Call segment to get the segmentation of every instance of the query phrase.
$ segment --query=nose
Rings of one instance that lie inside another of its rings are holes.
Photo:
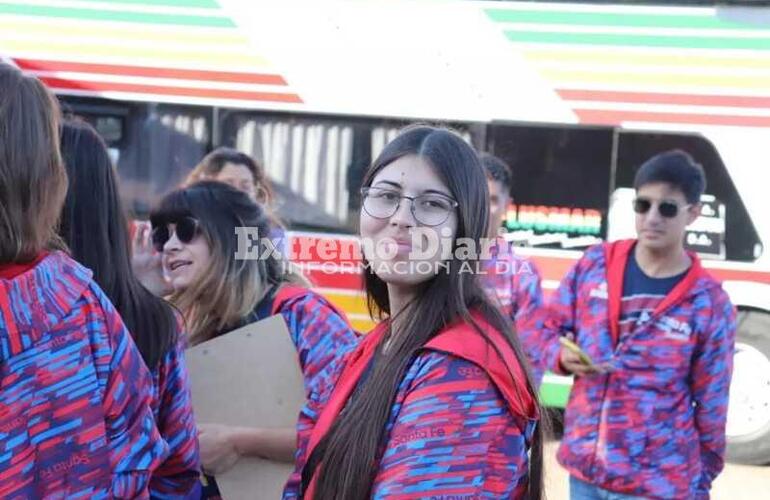
[[[644,215],[645,219],[645,222],[649,223],[654,225],[663,223],[664,219],[660,214],[658,204],[653,204],[648,212]]]
[[[412,212],[412,201],[408,199],[404,198],[400,202],[396,211],[391,217],[389,222],[392,225],[403,227],[414,227],[417,223]]]
[[[177,237],[175,230],[170,234],[170,237],[165,243],[163,247],[163,253],[169,253],[181,250],[180,249],[182,244]]]

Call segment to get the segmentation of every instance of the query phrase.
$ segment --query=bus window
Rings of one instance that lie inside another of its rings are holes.
[[[741,261],[752,261],[759,257],[755,250],[762,247],[757,231],[725,165],[713,145],[702,136],[671,133],[657,133],[630,131],[619,131],[616,179],[616,188],[629,188],[633,186],[633,179],[637,169],[645,161],[656,154],[673,149],[680,149],[692,155],[695,160],[703,165],[707,181],[702,217],[690,229],[687,238],[688,247],[709,257]]]
[[[350,193],[352,188],[348,181],[348,172],[354,164],[359,163],[361,154],[369,153],[369,144],[363,152],[354,142],[361,139],[350,122],[340,120],[234,113],[224,119],[225,142],[234,147],[251,155],[263,165],[275,188],[277,210],[280,217],[291,226],[341,232],[352,231],[354,221],[350,213]]]
[[[506,161],[512,168],[514,174],[511,205],[504,223],[508,239],[516,245],[566,249],[581,249],[601,241],[606,235],[606,218],[609,206],[613,132],[611,128],[567,127],[555,127],[524,125],[504,125],[494,124],[488,129],[486,150]]]

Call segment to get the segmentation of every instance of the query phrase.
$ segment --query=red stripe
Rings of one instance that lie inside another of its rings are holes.
[[[734,126],[755,127],[770,127],[770,116],[744,116],[688,113],[677,113],[634,111],[574,109],[582,123],[598,125],[618,125],[627,121],[638,122],[667,123]]]
[[[770,107],[770,97],[760,96],[705,95],[644,92],[601,91],[574,89],[558,89],[558,93],[563,99],[569,100],[633,103],[684,105],[713,106],[757,108],[765,108]]]
[[[321,270],[313,270],[306,274],[315,287],[328,288],[334,288],[348,290],[363,290],[363,278],[361,274],[357,273],[328,273]]]
[[[48,77],[41,77],[40,80],[50,87],[60,90],[74,90],[108,92],[126,92],[144,94],[192,97],[229,99],[297,103],[303,103],[298,95],[289,93],[265,92],[193,88],[169,86],[107,82],[79,81]]]
[[[277,85],[284,86],[288,84],[280,75],[269,74],[219,71],[196,70],[139,66],[133,66],[106,64],[98,64],[74,62],[26,59],[13,59],[21,69],[33,71],[79,72],[112,75],[193,80],[254,84]]]
[[[21,345],[17,327],[15,322],[15,318],[12,311],[9,297],[4,286],[0,284],[0,310],[6,319],[6,325],[7,337],[10,344],[11,356],[21,352]]]
[[[770,273],[766,272],[738,270],[711,268],[704,264],[704,267],[708,273],[722,281],[745,281],[762,283],[770,285]]]

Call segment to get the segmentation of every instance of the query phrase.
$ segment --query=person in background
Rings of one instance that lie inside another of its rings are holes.
[[[637,239],[605,243],[589,248],[566,276],[551,301],[543,330],[545,357],[552,371],[576,375],[565,414],[564,434],[557,459],[570,473],[570,493],[572,499],[629,498],[708,498],[711,485],[724,466],[725,428],[735,340],[735,311],[721,285],[703,269],[697,256],[684,248],[685,230],[699,215],[706,182],[703,170],[688,154],[677,150],[660,154],[646,161],[638,170],[634,182],[636,197],[633,202]],[[589,357],[591,363],[558,343],[560,335],[571,337]]]
[[[489,259],[483,259],[484,267],[482,277],[482,284],[492,300],[498,304],[514,325],[525,353],[529,361],[536,387],[540,386],[545,369],[541,354],[539,332],[539,317],[542,312],[543,300],[540,275],[535,265],[531,260],[515,254],[511,245],[500,233],[507,209],[512,201],[511,192],[513,185],[512,172],[509,166],[499,158],[487,153],[480,153],[481,163],[485,169],[490,197],[490,208],[489,227],[487,238],[494,240]]]
[[[152,241],[157,251],[162,253],[162,270],[173,289],[170,299],[183,313],[190,328],[190,343],[196,345],[277,313],[284,318],[296,348],[308,398],[313,399],[319,385],[331,375],[325,368],[356,345],[357,337],[343,314],[322,297],[301,285],[302,280],[291,273],[278,251],[266,252],[270,238],[259,238],[253,250],[266,258],[239,258],[237,227],[255,228],[258,235],[269,234],[270,222],[266,213],[243,192],[217,181],[202,181],[167,195],[151,213]],[[292,462],[296,448],[296,432],[295,428],[283,429],[238,428],[212,424],[199,424],[204,471],[215,474],[231,467],[242,454]],[[215,482],[208,478],[204,497],[216,497],[218,493]]]
[[[272,186],[262,166],[249,155],[228,147],[220,147],[207,154],[189,174],[181,186],[188,187],[200,181],[211,180],[225,183],[245,193],[255,202],[262,206],[270,222],[269,236],[278,250],[285,256],[289,257],[289,247],[286,237],[284,225],[272,211],[275,198]],[[158,296],[167,296],[173,292],[173,287],[163,279],[162,275],[156,272],[160,265],[161,255],[152,251],[150,239],[151,226],[147,222],[134,221],[133,226],[133,268],[145,286]]]
[[[214,180],[226,183],[246,193],[265,210],[272,226],[269,235],[280,252],[286,257],[288,244],[285,240],[285,227],[273,211],[275,200],[274,189],[262,166],[257,161],[247,154],[228,147],[218,147],[204,157],[201,161],[190,173],[182,186],[189,186],[199,181],[206,180]]]
[[[345,366],[334,387],[322,388],[320,400],[309,402],[308,414],[318,416],[307,437],[301,434],[296,473],[289,479],[283,498],[354,500],[365,498],[540,498],[542,453],[537,396],[509,322],[489,300],[473,272],[464,272],[464,265],[478,259],[461,257],[456,250],[461,241],[480,244],[488,225],[489,201],[485,176],[476,152],[452,131],[422,126],[406,128],[383,149],[363,180],[360,228],[366,264],[365,279],[370,308],[386,317],[343,362]],[[450,242],[451,250],[426,246],[433,238]]]
[[[85,122],[69,120],[62,125],[61,152],[67,170],[70,186],[61,215],[59,233],[69,248],[73,258],[93,271],[93,277],[114,305],[130,332],[152,375],[155,388],[151,405],[160,434],[169,445],[169,456],[153,474],[150,486],[152,498],[186,498],[196,496],[199,487],[200,461],[195,423],[191,406],[190,390],[183,352],[186,339],[181,329],[181,317],[177,318],[171,306],[145,289],[134,275],[131,268],[129,239],[126,216],[121,204],[116,176],[105,144],[96,131]]]
[[[67,177],[59,151],[59,112],[57,102],[41,82],[8,65],[0,63],[0,498],[147,498],[151,475],[167,456],[167,446],[157,430],[150,405],[152,398],[152,379],[120,316],[86,269],[56,248],[64,248],[54,231],[67,191]]]

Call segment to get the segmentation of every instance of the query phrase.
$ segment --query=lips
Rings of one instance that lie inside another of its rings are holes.
[[[176,260],[178,261],[173,261],[168,264],[168,267],[169,271],[173,272],[182,267],[187,266],[192,264],[192,262],[190,261]]]

